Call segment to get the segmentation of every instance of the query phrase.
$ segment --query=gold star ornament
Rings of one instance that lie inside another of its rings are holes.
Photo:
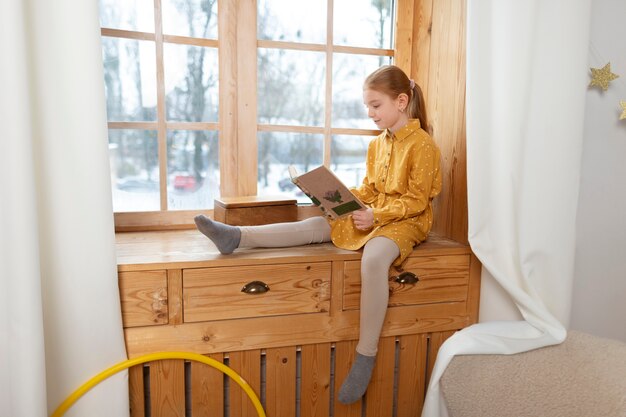
[[[603,91],[607,90],[610,82],[615,79],[619,77],[619,75],[613,73],[612,74],[609,61],[602,69],[591,68],[592,75],[592,79],[589,86],[591,87],[596,86],[601,87]]]
[[[622,120],[626,119],[626,101],[620,101],[620,104],[623,110],[623,111],[620,117],[620,120]]]

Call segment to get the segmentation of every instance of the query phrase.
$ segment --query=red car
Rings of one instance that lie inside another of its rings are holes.
[[[184,175],[180,174],[175,176],[173,181],[173,185],[176,190],[180,190],[191,191],[195,190],[197,187],[197,183],[195,177],[192,175]]]

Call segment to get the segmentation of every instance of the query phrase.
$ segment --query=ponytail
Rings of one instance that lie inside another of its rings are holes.
[[[427,113],[424,96],[422,90],[417,84],[410,80],[411,84],[413,84],[413,87],[411,91],[409,103],[407,109],[408,114],[410,119],[419,119],[420,121],[421,128],[430,134],[432,134],[432,129],[428,122]]]
[[[398,67],[393,65],[387,65],[381,67],[369,75],[364,82],[363,88],[375,90],[388,95],[395,99],[401,94],[406,94],[409,99],[407,109],[407,114],[410,119],[419,119],[421,128],[429,133],[432,133],[428,122],[424,96],[420,87],[414,81],[409,79],[405,73]]]

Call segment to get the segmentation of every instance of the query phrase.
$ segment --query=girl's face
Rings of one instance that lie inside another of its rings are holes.
[[[408,99],[407,94],[401,94],[394,100],[388,95],[372,89],[364,89],[363,94],[363,100],[368,112],[368,116],[372,119],[379,129],[388,129],[393,133],[404,126],[408,123],[408,117],[405,111]]]

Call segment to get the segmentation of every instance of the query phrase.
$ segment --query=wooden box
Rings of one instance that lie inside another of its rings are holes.
[[[285,197],[267,196],[246,196],[244,197],[222,198],[214,200],[214,219],[220,222],[232,225],[243,226],[257,225],[286,222],[292,222],[298,220],[298,213],[297,200]]]

